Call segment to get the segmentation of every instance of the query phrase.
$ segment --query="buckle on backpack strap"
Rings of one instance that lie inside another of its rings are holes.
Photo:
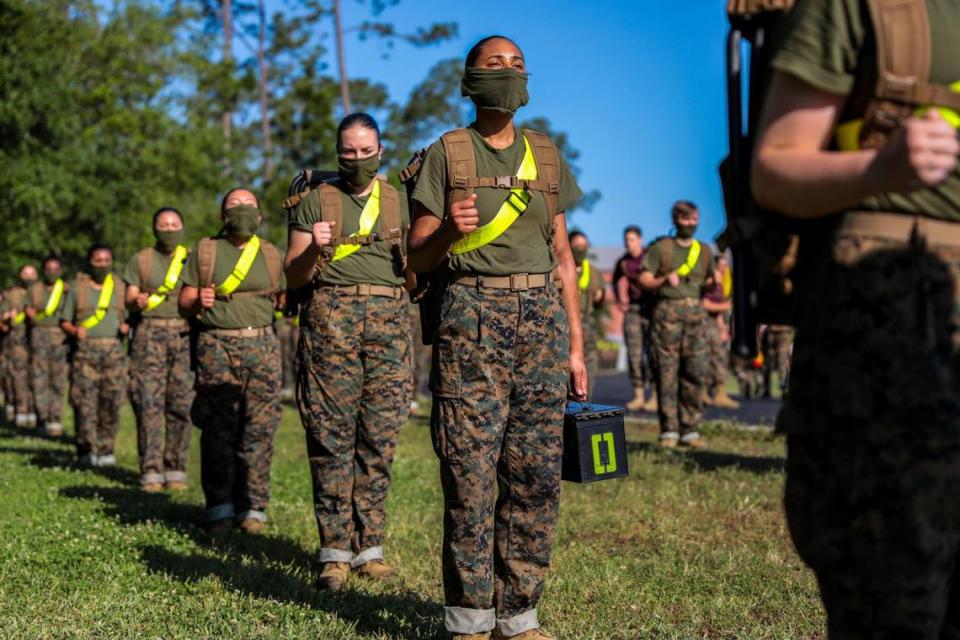
[[[509,276],[510,280],[510,287],[511,291],[525,291],[529,289],[529,274],[512,274]]]
[[[454,175],[452,181],[452,189],[465,189],[469,188],[469,178],[467,177]]]
[[[548,182],[548,193],[553,194],[559,194],[560,189],[559,186],[559,182]]]
[[[499,188],[510,189],[516,186],[516,176],[496,176],[494,179],[494,187]]]

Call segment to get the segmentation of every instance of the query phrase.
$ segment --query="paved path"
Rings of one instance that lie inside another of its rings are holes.
[[[719,409],[711,407],[706,408],[705,420],[722,420],[739,422],[745,425],[771,427],[781,404],[779,400],[771,399],[746,400],[733,396],[742,403],[738,410]],[[607,373],[601,372],[598,376],[595,384],[593,401],[600,404],[622,406],[632,398],[632,390],[628,376],[624,373]],[[656,420],[656,415],[641,412],[627,415],[642,419]]]

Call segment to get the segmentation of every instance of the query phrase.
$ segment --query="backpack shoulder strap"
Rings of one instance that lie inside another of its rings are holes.
[[[149,290],[149,280],[152,270],[153,260],[152,249],[146,248],[137,253],[137,263],[140,287],[141,292]]]
[[[380,234],[383,240],[387,241],[391,247],[399,247],[403,252],[402,233],[402,223],[399,191],[385,180],[380,182]]]
[[[469,133],[464,127],[447,132],[440,137],[444,147],[447,164],[447,186],[448,190],[446,205],[448,212],[452,203],[464,200],[474,193],[473,188],[466,186],[466,180],[477,176],[475,149]]]
[[[126,283],[115,272],[113,275],[114,284],[114,288],[112,304],[115,310],[119,315],[120,321],[123,323],[125,311],[125,293]]]
[[[658,276],[666,275],[670,272],[673,259],[674,243],[670,237],[664,237],[656,241],[655,246],[659,246],[660,256],[658,270]]]
[[[75,303],[75,319],[84,319],[87,315],[87,311],[90,309],[89,300],[91,288],[89,275],[81,272],[76,276]]]
[[[342,234],[343,211],[341,190],[332,184],[323,183],[317,187],[322,221],[335,223],[334,233],[338,235]]]
[[[537,167],[538,180],[546,181],[551,187],[542,192],[547,205],[548,215],[555,216],[560,213],[559,206],[560,160],[558,151],[554,143],[547,135],[526,128],[522,132],[530,144]],[[555,184],[557,188],[551,188]]]
[[[197,249],[198,275],[198,282],[201,287],[206,287],[215,285],[214,280],[214,272],[216,256],[216,238],[202,238],[198,244]]]
[[[272,292],[276,292],[280,289],[280,285],[283,267],[279,252],[276,246],[269,242],[263,241],[260,246],[260,250],[264,258],[270,279]]]
[[[29,292],[30,305],[36,308],[40,308],[43,301],[43,293],[46,285],[42,282],[39,282],[32,286]]]

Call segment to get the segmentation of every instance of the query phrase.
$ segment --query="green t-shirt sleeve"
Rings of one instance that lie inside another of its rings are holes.
[[[291,215],[289,223],[289,227],[296,230],[312,233],[313,224],[321,220],[321,211],[320,206],[319,191],[315,190],[310,192],[298,206]]]
[[[656,275],[658,273],[660,265],[660,250],[659,243],[655,243],[647,249],[642,260],[641,266],[642,270],[651,272]]]
[[[822,91],[838,95],[850,95],[854,85],[860,52],[866,36],[865,17],[861,0],[808,0],[797,4],[786,19],[781,36],[780,46],[771,63],[776,70],[787,73]]]
[[[75,284],[66,295],[61,307],[60,318],[62,320],[73,322],[76,308],[76,296],[74,291],[76,287]]]
[[[565,159],[561,156],[559,160],[560,170],[560,191],[558,199],[558,212],[564,212],[573,207],[579,201],[583,194],[578,184],[574,175]]]
[[[429,147],[419,173],[412,197],[435,216],[442,219],[445,215],[446,185],[447,172],[445,150],[441,141],[437,141]]]
[[[122,276],[123,281],[132,286],[141,287],[140,277],[139,262],[136,253],[126,264]]]
[[[181,276],[182,281],[185,286],[199,287],[198,262],[197,256],[198,252],[198,248],[194,247],[190,252],[186,260]]]

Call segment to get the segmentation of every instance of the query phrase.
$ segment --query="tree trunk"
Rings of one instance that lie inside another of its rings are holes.
[[[265,184],[269,182],[273,172],[273,160],[268,95],[268,67],[265,54],[266,40],[266,27],[265,4],[264,0],[259,0],[258,4],[259,14],[259,25],[257,55],[259,74],[259,103],[261,118],[261,125],[264,161],[263,166],[263,179]]]
[[[340,8],[340,0],[333,0],[333,14],[335,25],[335,32],[339,74],[343,114],[345,116],[351,112],[350,97],[348,81],[345,65],[345,58]]]
[[[224,38],[223,42],[222,61],[226,63],[232,62],[233,21],[232,0],[221,0],[221,10],[223,25]],[[233,112],[225,103],[223,117],[223,132],[225,140],[229,140],[232,133],[232,120]]]

